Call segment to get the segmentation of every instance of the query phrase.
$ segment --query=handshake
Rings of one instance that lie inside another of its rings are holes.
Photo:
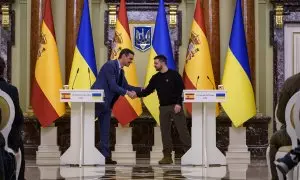
[[[138,98],[137,97],[137,95],[135,91],[127,91],[126,94],[127,95],[132,99]]]

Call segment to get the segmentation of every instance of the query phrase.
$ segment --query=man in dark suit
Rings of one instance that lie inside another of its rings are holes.
[[[134,87],[129,85],[124,75],[123,66],[129,67],[133,60],[134,56],[134,52],[129,49],[123,49],[120,53],[118,60],[110,60],[105,63],[100,70],[98,74],[95,82],[92,87],[92,89],[103,89],[105,94],[104,103],[96,103],[95,108],[96,114],[96,118],[98,118],[100,131],[100,150],[103,155],[105,159],[106,164],[116,164],[116,161],[112,161],[111,157],[111,153],[109,147],[109,136],[110,128],[111,110],[118,97],[127,95],[133,97],[135,93],[141,91],[141,87]]]
[[[24,156],[24,148],[21,133],[23,128],[24,120],[23,114],[19,104],[19,98],[18,91],[16,87],[8,83],[4,78],[4,71],[6,67],[5,62],[0,56],[0,89],[8,94],[11,98],[15,107],[15,118],[12,125],[12,128],[9,134],[8,139],[8,147],[12,149],[13,151],[18,152],[20,148],[21,152],[22,158],[21,166],[18,178],[18,180],[24,180],[25,163]]]

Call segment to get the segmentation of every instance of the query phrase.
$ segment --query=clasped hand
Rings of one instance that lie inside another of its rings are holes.
[[[127,91],[126,95],[127,94],[131,99],[137,98],[137,95],[135,91]]]

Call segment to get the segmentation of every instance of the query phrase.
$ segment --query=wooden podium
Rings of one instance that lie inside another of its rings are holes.
[[[104,102],[104,90],[66,90],[60,90],[60,102],[66,102],[71,103],[70,136],[70,146],[64,154],[60,158],[60,164],[70,164],[82,166],[83,165],[105,165],[105,158],[98,150],[95,146],[95,102]]]
[[[184,90],[183,94],[185,103],[192,103],[192,118],[191,141],[191,148],[185,153],[181,159],[181,165],[203,165],[207,167],[211,164],[215,164],[226,165],[226,159],[222,152],[216,147],[216,102],[222,102],[226,100],[226,91],[222,90]]]

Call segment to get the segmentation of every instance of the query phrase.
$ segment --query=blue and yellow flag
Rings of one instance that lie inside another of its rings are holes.
[[[78,33],[76,46],[75,48],[71,71],[69,81],[69,89],[90,89],[91,85],[95,82],[97,73],[97,69],[96,65],[94,49],[92,31],[91,23],[90,19],[89,6],[88,0],[84,0],[83,10],[79,29]]]
[[[154,67],[154,57],[158,55],[163,55],[167,57],[167,62],[168,68],[175,70],[176,70],[175,62],[174,61],[172,49],[171,42],[169,34],[168,23],[166,17],[166,15],[164,5],[164,1],[160,0],[159,3],[158,13],[157,14],[155,27],[152,44],[152,47],[150,51],[150,56],[149,58],[147,70],[145,83],[145,87],[147,86],[151,78],[156,72],[155,68]],[[155,92],[151,94],[143,99],[145,105],[153,117],[157,122],[159,125],[159,102],[158,97],[156,91]]]
[[[237,0],[236,5],[235,14],[232,26],[232,30],[230,39],[229,48],[227,54],[222,82],[225,90],[227,91],[227,97],[226,102],[222,103],[223,108],[231,120],[234,126],[238,127],[248,120],[256,114],[256,108],[253,89],[251,82],[251,77],[246,41],[242,13],[241,0]]]

